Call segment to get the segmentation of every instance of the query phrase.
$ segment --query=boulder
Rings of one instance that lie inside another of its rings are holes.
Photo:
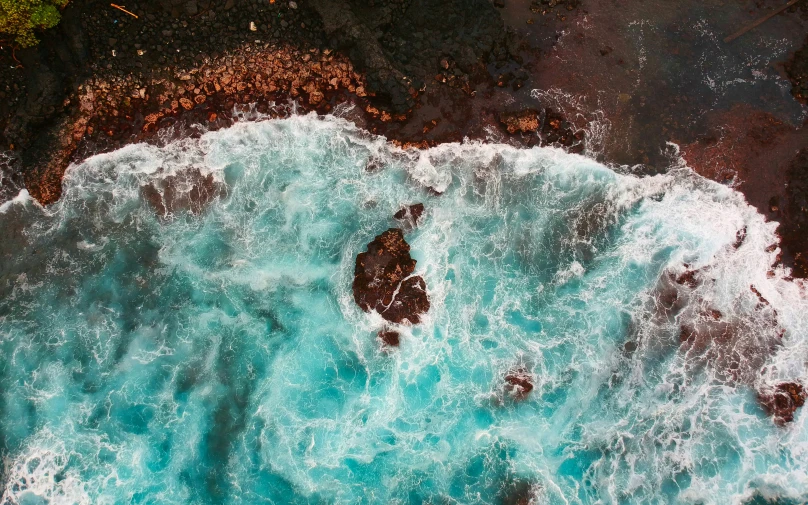
[[[420,276],[412,276],[417,262],[410,257],[410,247],[405,240],[401,229],[392,228],[377,236],[367,247],[367,251],[359,254],[356,259],[353,287],[354,300],[361,309],[367,312],[373,310],[379,313],[386,320],[397,324],[406,321],[412,324],[418,324],[422,314],[429,310],[430,304],[425,282]]]

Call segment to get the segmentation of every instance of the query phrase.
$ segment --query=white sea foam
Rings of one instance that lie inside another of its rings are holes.
[[[529,480],[537,503],[743,503],[754,495],[802,500],[808,496],[808,444],[803,411],[787,428],[779,428],[757,407],[756,391],[784,380],[806,383],[807,286],[789,279],[787,269],[770,267],[777,254],[775,229],[736,192],[679,166],[664,175],[642,178],[615,172],[587,158],[552,149],[524,149],[474,142],[446,144],[425,151],[401,150],[339,118],[308,116],[246,122],[162,147],[138,145],[93,158],[68,170],[62,199],[50,209],[28,209],[30,248],[50,247],[47,269],[21,256],[14,303],[0,306],[4,359],[4,400],[24,423],[0,419],[13,433],[3,503],[20,503],[22,492],[59,502],[63,496],[78,503],[122,502],[136,496],[162,503],[203,502],[220,492],[232,502],[349,503],[402,502],[411,499],[481,504],[494,499],[502,482]],[[432,304],[420,326],[394,326],[401,334],[400,349],[381,351],[374,334],[388,326],[378,314],[361,312],[351,294],[355,257],[375,235],[397,224],[391,217],[402,204],[425,203],[424,221],[407,236]],[[172,196],[157,182],[194,169],[227,189],[196,213],[177,209],[170,219],[157,217],[142,189],[151,184],[167,199],[196,192],[194,179],[179,179]],[[701,354],[680,346],[680,326],[694,323],[715,332],[699,313],[715,309],[734,330],[728,344],[711,342]],[[505,373],[517,366],[531,371],[535,389],[518,405],[503,395]],[[684,307],[673,315],[658,308],[665,289],[675,289]],[[690,268],[701,271],[693,288],[669,280]],[[725,358],[737,351],[750,358],[732,369]],[[385,168],[369,174],[364,167],[373,158]],[[781,345],[776,343],[778,327],[785,331]],[[50,478],[31,474],[47,467]],[[769,302],[763,307],[751,285]]]

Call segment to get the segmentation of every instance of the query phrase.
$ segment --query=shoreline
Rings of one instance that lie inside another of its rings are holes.
[[[24,186],[43,205],[59,198],[62,176],[68,164],[136,142],[163,143],[162,136],[198,135],[197,124],[213,130],[231,125],[233,108],[253,104],[261,113],[284,114],[271,105],[295,100],[301,111],[325,114],[346,101],[357,105],[349,120],[402,146],[424,147],[444,142],[492,138],[518,146],[553,145],[578,153],[589,143],[589,156],[610,166],[628,166],[641,175],[665,171],[671,160],[664,143],[677,142],[682,156],[698,174],[738,189],[767,219],[780,222],[785,261],[800,277],[808,274],[808,212],[803,204],[808,168],[798,150],[808,144],[808,115],[803,98],[808,40],[792,32],[797,27],[808,28],[808,6],[795,6],[728,47],[712,42],[717,33],[773,8],[773,2],[742,2],[731,10],[718,2],[687,2],[678,9],[632,1],[619,10],[590,2],[503,1],[380,1],[362,8],[336,0],[289,2],[231,0],[220,6],[206,1],[153,0],[133,9],[137,20],[94,0],[77,0],[65,11],[61,25],[43,35],[38,47],[18,52],[0,51],[0,62],[11,66],[10,56],[26,65],[2,78],[0,88],[20,90],[0,110],[0,140],[8,147],[0,194],[5,201]],[[750,70],[727,64],[717,70],[707,66],[688,76],[665,58],[680,59],[683,66],[703,61],[743,61],[756,57],[751,79],[732,85]],[[792,51],[769,47],[786,25]],[[652,37],[656,26],[676,29],[683,40]],[[707,27],[704,20],[718,12],[727,15]],[[663,51],[658,58],[647,59],[648,50]],[[794,91],[782,89],[791,77]]]

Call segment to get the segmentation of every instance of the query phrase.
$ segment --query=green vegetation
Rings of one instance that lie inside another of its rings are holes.
[[[70,0],[0,0],[0,33],[12,35],[17,43],[24,48],[36,44],[38,41],[34,34],[34,30],[50,28],[58,24],[60,17],[59,9],[65,6]]]

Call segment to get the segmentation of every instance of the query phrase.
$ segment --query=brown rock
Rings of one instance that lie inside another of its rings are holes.
[[[513,399],[518,401],[526,399],[533,388],[532,377],[525,367],[520,366],[511,369],[505,376],[505,392],[513,398]]]
[[[768,415],[772,416],[775,422],[780,425],[793,421],[796,409],[803,406],[808,395],[802,385],[797,383],[780,383],[772,390],[759,393],[758,398],[759,401]]]
[[[539,125],[539,112],[532,109],[528,109],[517,112],[504,113],[500,116],[500,120],[506,127],[507,131],[511,134],[515,134],[519,132],[525,133],[538,131]]]
[[[412,324],[420,323],[420,315],[427,312],[430,307],[425,281],[419,276],[411,276],[415,268],[416,261],[411,258],[409,245],[404,239],[402,229],[392,228],[376,237],[367,247],[367,252],[361,253],[356,257],[355,275],[353,283],[353,292],[355,301],[360,308],[367,312],[375,310],[385,319],[394,323],[401,323],[405,320]]]
[[[400,343],[400,334],[395,331],[391,331],[380,331],[378,334],[379,339],[383,342],[383,344],[389,347],[398,347]]]
[[[321,103],[323,101],[324,97],[323,93],[322,93],[318,91],[312,91],[309,95],[309,103],[312,105],[317,105]]]

